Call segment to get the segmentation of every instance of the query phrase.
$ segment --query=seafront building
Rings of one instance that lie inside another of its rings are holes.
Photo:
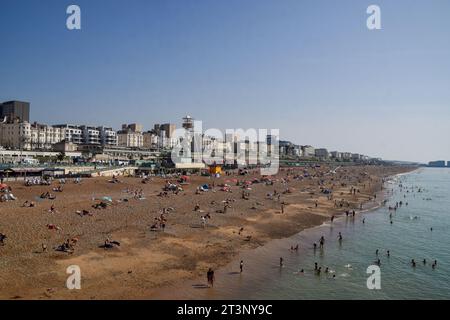
[[[325,148],[317,148],[319,149],[315,149],[315,157],[319,159],[328,159],[330,155],[329,154],[328,150]]]
[[[337,160],[342,160],[342,153],[338,151],[331,151],[330,153],[330,157]]]
[[[169,139],[172,138],[176,129],[176,124],[166,123],[164,124],[155,124],[154,127],[153,131],[156,136],[160,136],[162,135],[167,138]]]
[[[61,124],[57,125],[54,125],[54,127],[59,128],[64,131],[65,135],[65,141],[70,142],[76,144],[81,144],[83,140],[82,141],[83,137],[82,131],[80,127],[76,125],[66,124]]]
[[[153,150],[157,150],[159,146],[158,141],[159,141],[158,136],[153,130],[149,130],[149,131],[143,133],[143,148],[146,149]]]
[[[62,129],[42,124],[35,123],[31,124],[28,122],[19,122],[17,119],[11,122],[4,122],[0,123],[0,145],[8,149],[29,150],[50,150],[53,144],[58,143],[65,139],[65,133]]]
[[[302,151],[300,146],[293,143],[289,141],[280,141],[279,144],[280,151],[280,155],[282,155],[288,157],[297,157],[301,156]]]
[[[116,131],[109,127],[101,126],[78,125],[68,124],[62,124],[58,125],[54,125],[55,128],[59,128],[64,131],[65,135],[65,141],[73,143],[77,145],[98,145],[113,146],[117,145],[117,135]]]
[[[165,128],[159,125],[155,125],[154,129],[147,131],[143,133],[143,149],[158,150],[165,149],[169,149],[173,148],[176,144],[177,140],[173,134],[175,130],[175,125],[171,125]]]
[[[122,130],[118,131],[117,134],[118,142],[118,146],[132,148],[142,148],[144,143],[143,139],[143,135],[142,131],[143,129],[142,125],[138,124],[122,124]]]
[[[443,160],[439,160],[437,161],[433,161],[429,162],[428,166],[431,167],[445,167],[446,165],[445,161]],[[448,166],[448,161],[447,164]]]
[[[306,158],[310,158],[315,156],[315,148],[309,145],[303,145],[305,146],[301,146],[302,157]]]
[[[100,127],[95,128],[99,131],[100,139],[100,144],[104,146],[116,146],[118,145],[118,141],[117,132],[111,127],[100,126]]]
[[[12,121],[17,120],[20,122],[30,122],[30,103],[26,102],[18,101],[10,101],[6,102],[0,103],[0,120]]]
[[[0,103],[0,162],[16,163],[22,161],[28,157],[52,157],[59,154],[63,154],[70,159],[80,158],[84,161],[110,163],[118,161],[125,163],[132,159],[158,159],[162,153],[169,164],[171,151],[183,138],[176,136],[176,125],[172,123],[155,124],[151,130],[145,131],[141,124],[134,123],[122,125],[121,130],[117,131],[111,127],[103,126],[68,124],[49,125],[29,122],[30,104],[26,102],[16,101]],[[330,152],[324,148],[315,148],[310,145],[298,145],[289,141],[279,140],[279,136],[267,135],[265,141],[250,142],[247,137],[238,137],[239,133],[225,134],[224,139],[207,135],[196,128],[194,119],[190,116],[184,116],[181,127],[189,132],[191,137],[191,149],[188,155],[183,156],[183,168],[187,168],[192,165],[199,165],[206,158],[216,160],[225,165],[257,165],[261,159],[261,153],[269,157],[277,153],[280,159],[291,161],[301,160],[310,161],[331,161],[356,162],[371,161],[369,157],[355,153],[334,151]],[[434,165],[445,166],[445,161]]]
[[[344,161],[350,161],[352,158],[352,153],[348,152],[342,152],[341,155],[341,159]]]

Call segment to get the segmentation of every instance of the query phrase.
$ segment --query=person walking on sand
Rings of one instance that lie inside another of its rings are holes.
[[[214,281],[215,280],[214,271],[213,272],[212,268],[209,268],[208,272],[207,270],[207,278],[208,286],[209,284],[212,288],[213,287]]]
[[[281,206],[281,213],[284,214],[284,203],[282,203]]]
[[[207,223],[206,218],[205,216],[201,216],[201,223],[203,228],[205,228]]]
[[[240,262],[240,273],[244,272],[243,271],[243,267],[244,263],[242,259]]]

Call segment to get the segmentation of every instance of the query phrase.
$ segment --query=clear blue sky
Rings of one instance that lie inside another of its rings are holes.
[[[88,0],[0,0],[0,100],[16,99],[30,101],[32,105],[31,119],[45,123],[74,123],[103,124],[118,127],[125,122],[141,122],[146,129],[158,122],[179,122],[182,115],[189,114],[204,121],[204,127],[227,128],[280,128],[282,139],[345,151],[353,151],[390,159],[425,161],[436,159],[450,160],[450,0],[401,1],[329,0],[302,1],[298,0]],[[77,3],[82,9],[82,31],[68,31],[65,25],[66,7]],[[371,4],[379,4],[382,15],[382,30],[370,31],[366,28],[366,8]]]

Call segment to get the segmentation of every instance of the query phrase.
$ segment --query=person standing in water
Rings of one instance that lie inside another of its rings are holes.
[[[241,260],[240,263],[240,273],[244,272],[243,271],[243,263],[244,265],[243,260]]]
[[[316,271],[317,275],[320,276],[322,267],[319,267]]]
[[[280,262],[279,260],[280,267],[283,267],[283,259],[284,258],[280,257]]]

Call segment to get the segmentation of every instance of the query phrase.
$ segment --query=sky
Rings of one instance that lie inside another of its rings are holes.
[[[31,105],[31,120],[50,124],[69,123],[113,126],[118,129],[122,123],[142,123],[147,130],[155,123],[171,122],[179,124],[186,114],[203,121],[203,128],[253,128],[280,129],[280,139],[335,150],[356,152],[391,160],[426,161],[441,159],[450,161],[450,0],[339,0],[108,0],[0,0],[0,101],[15,100],[29,101]],[[81,30],[67,30],[66,25],[66,9],[71,3],[81,7]],[[377,4],[381,10],[381,30],[369,30],[366,25],[368,5]]]

